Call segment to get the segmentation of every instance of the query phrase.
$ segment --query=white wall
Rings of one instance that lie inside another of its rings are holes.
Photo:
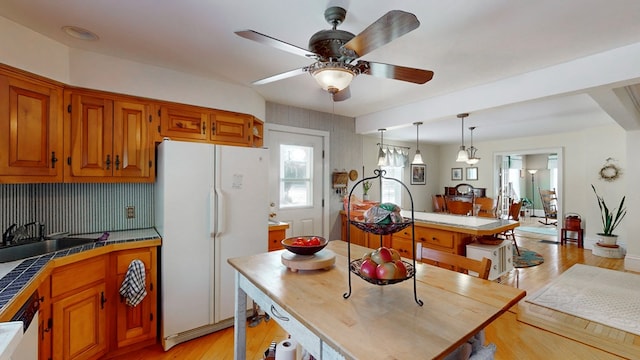
[[[439,169],[440,155],[439,146],[420,144],[420,148],[423,159],[426,165],[426,185],[410,185],[410,165],[404,168],[403,182],[408,187],[414,202],[414,210],[430,212],[433,210],[431,196],[434,194],[441,194],[444,190],[441,186],[439,180]],[[376,144],[380,143],[380,137],[364,136],[362,148],[364,169],[364,176],[374,176],[373,170],[377,169],[378,155],[378,147]],[[384,145],[393,145],[409,147],[409,163],[412,161],[415,154],[416,144],[407,142],[390,141],[384,140]],[[371,200],[379,201],[379,187],[375,183],[370,192]],[[406,209],[411,208],[407,197],[403,193],[403,203],[401,207]],[[361,197],[361,190],[357,195]]]
[[[265,121],[265,100],[251,88],[217,81],[105,55],[69,48],[0,16],[0,62],[24,70],[70,85],[189,104],[250,114]]]

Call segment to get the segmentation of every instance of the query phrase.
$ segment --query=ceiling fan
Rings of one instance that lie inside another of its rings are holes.
[[[313,76],[321,87],[332,95],[334,101],[347,100],[350,96],[349,84],[357,75],[362,74],[410,82],[422,85],[433,78],[433,71],[419,69],[374,62],[358,59],[366,54],[419,27],[420,23],[415,15],[401,10],[392,10],[381,17],[356,36],[349,32],[336,29],[346,18],[346,9],[339,7],[330,7],[323,13],[326,20],[333,28],[318,31],[309,40],[308,50],[260,33],[252,30],[235,31],[237,35],[253,41],[295,54],[317,60],[313,64],[252,82],[256,85],[264,84],[292,77],[307,72]]]

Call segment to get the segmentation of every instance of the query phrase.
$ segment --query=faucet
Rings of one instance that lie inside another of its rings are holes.
[[[12,230],[15,229],[16,225],[15,223],[10,226],[3,232],[2,239],[2,246],[6,246],[10,244],[12,241],[14,237],[14,233],[12,233]]]

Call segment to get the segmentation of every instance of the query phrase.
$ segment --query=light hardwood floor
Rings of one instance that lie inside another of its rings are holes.
[[[487,341],[495,343],[497,348],[496,360],[557,359],[603,359],[640,358],[640,356],[633,356],[633,350],[640,354],[640,339],[634,335],[620,341],[611,339],[613,332],[618,339],[621,335],[613,330],[602,327],[586,334],[578,330],[589,326],[568,316],[559,316],[550,312],[539,312],[523,300],[517,305],[486,328]],[[574,243],[563,246],[541,242],[541,240],[555,240],[555,237],[521,232],[515,232],[519,246],[533,250],[543,255],[545,262],[539,266],[519,269],[519,287],[532,294],[573,265],[578,263],[618,270],[623,270],[623,260],[603,258],[592,255],[590,250],[579,249]],[[233,327],[176,346],[165,353],[158,344],[130,354],[116,357],[120,360],[155,359],[233,359]],[[272,341],[278,342],[286,338],[287,335],[273,320],[248,329],[247,359],[262,359],[264,352]],[[501,282],[507,285],[516,286],[516,272],[512,271],[509,275],[502,277]],[[521,220],[522,226],[534,226],[538,219],[530,218]],[[520,321],[518,317],[524,317],[528,323]],[[612,351],[625,356],[615,356]],[[552,329],[553,333],[542,328]]]

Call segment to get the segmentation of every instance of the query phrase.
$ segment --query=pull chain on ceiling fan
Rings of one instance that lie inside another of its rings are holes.
[[[254,85],[264,84],[299,75],[306,72],[311,74],[322,88],[330,93],[335,101],[343,101],[350,97],[349,85],[356,76],[363,74],[421,84],[428,82],[433,76],[433,71],[361,60],[359,58],[419,27],[419,22],[414,14],[398,10],[392,10],[381,17],[356,36],[349,32],[336,29],[346,19],[346,10],[340,7],[331,7],[326,9],[324,15],[326,20],[333,28],[318,31],[309,40],[309,50],[304,49],[252,30],[235,31],[237,35],[253,41],[301,56],[317,60],[313,64],[255,81]]]

